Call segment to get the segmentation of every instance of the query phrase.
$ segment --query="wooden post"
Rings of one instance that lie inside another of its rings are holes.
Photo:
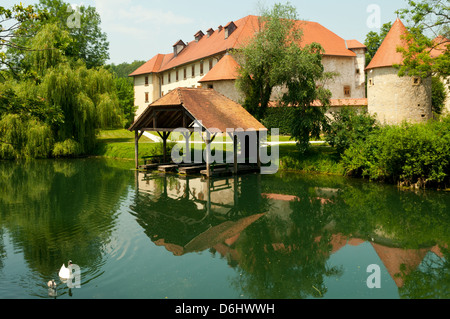
[[[167,139],[169,135],[167,132],[163,132],[163,162],[166,163],[167,163]]]
[[[257,136],[257,166],[260,171],[261,171],[261,158],[260,153],[261,155],[260,149],[261,145],[260,140],[260,131],[258,131],[256,132]]]
[[[238,138],[236,134],[234,133],[233,137],[234,157],[234,174],[237,175],[238,173]]]
[[[139,167],[139,148],[138,144],[139,140],[139,131],[137,130],[135,130],[135,165],[137,170]]]
[[[207,173],[207,177],[210,178],[211,176],[211,160],[210,156],[211,150],[211,135],[209,131],[207,131],[206,134],[207,135],[206,140],[206,155]]]
[[[191,158],[190,143],[190,138],[192,134],[193,133],[188,132],[187,133],[183,133],[183,137],[185,138],[185,144],[186,152],[184,160],[185,163],[190,163],[192,162]]]

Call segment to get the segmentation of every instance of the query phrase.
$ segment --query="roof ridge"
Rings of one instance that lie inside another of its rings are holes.
[[[177,90],[177,94],[180,101],[180,104],[184,105],[183,104],[183,97],[181,91],[182,91],[180,87],[179,87],[175,90]]]

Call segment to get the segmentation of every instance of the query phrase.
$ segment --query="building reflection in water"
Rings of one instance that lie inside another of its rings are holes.
[[[182,178],[178,176],[138,173],[136,177],[137,194],[132,209],[134,215],[146,234],[155,245],[163,247],[176,256],[207,251],[218,254],[227,259],[229,266],[240,268],[246,277],[246,287],[255,286],[255,291],[248,293],[254,297],[301,298],[308,296],[320,297],[327,291],[324,282],[326,277],[342,275],[342,269],[327,265],[328,258],[346,246],[355,247],[369,242],[379,259],[379,264],[384,266],[394,282],[400,289],[404,284],[403,276],[417,269],[429,252],[443,260],[443,254],[438,245],[417,249],[406,249],[398,246],[389,238],[379,234],[376,240],[358,234],[358,229],[350,235],[343,235],[336,227],[333,212],[339,201],[339,189],[327,188],[315,188],[314,192],[305,195],[299,194],[294,195],[263,192],[260,175],[251,175],[209,180],[195,177]],[[284,282],[285,288],[273,288],[275,282]],[[299,292],[293,295],[287,291],[292,289]],[[268,287],[276,289],[276,293],[267,291]]]

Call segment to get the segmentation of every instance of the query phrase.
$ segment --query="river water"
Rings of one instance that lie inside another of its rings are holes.
[[[450,298],[449,234],[450,224],[450,193],[434,191],[418,192],[400,190],[396,187],[331,176],[280,173],[276,175],[248,175],[208,181],[196,176],[183,178],[173,175],[145,174],[131,170],[132,163],[100,159],[36,161],[26,163],[0,162],[0,299],[78,299],[309,299],[313,298],[346,299]],[[57,271],[70,260],[79,271],[70,282],[59,279]],[[57,284],[56,291],[49,291],[47,284],[53,278]]]

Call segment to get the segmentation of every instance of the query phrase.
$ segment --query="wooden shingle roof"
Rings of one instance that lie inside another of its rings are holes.
[[[139,130],[151,130],[152,128],[165,129],[187,128],[196,121],[202,125],[204,129],[212,133],[226,133],[228,129],[242,129],[246,131],[267,131],[267,129],[247,111],[239,104],[229,99],[223,95],[211,89],[181,88],[177,88],[148,106],[146,110],[140,115],[129,129],[130,131]],[[154,118],[158,112],[157,124],[154,128]],[[183,112],[187,112],[189,119],[183,118]]]

